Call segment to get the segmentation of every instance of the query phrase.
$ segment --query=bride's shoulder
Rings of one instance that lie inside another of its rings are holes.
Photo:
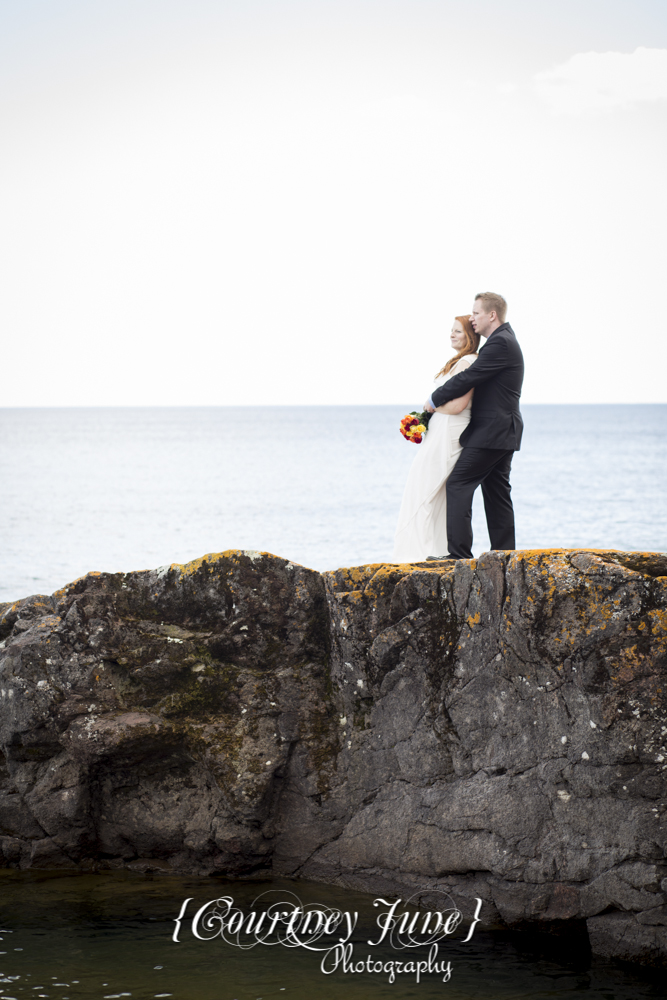
[[[456,370],[461,371],[467,369],[473,362],[477,360],[478,354],[473,354],[466,355],[459,359],[455,367]]]

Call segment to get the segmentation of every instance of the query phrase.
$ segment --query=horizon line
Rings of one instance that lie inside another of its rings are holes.
[[[412,405],[403,401],[382,403],[206,403],[119,403],[91,404],[85,403],[0,405],[0,411],[43,410],[110,410],[133,409],[249,409],[294,408],[357,408],[394,407],[401,408]],[[522,402],[520,406],[624,406],[667,406],[667,401],[644,401],[638,402],[616,401],[593,402],[587,401],[543,401],[539,402],[529,401]]]

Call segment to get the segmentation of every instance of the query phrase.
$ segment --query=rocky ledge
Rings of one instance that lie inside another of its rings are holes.
[[[154,571],[88,575],[51,596],[34,596],[0,608],[0,737],[4,754],[0,800],[0,845],[6,866],[52,868],[128,867],[245,876],[267,871],[404,896],[445,888],[469,914],[477,896],[486,926],[560,928],[572,921],[587,929],[593,953],[653,963],[667,963],[667,555],[577,550],[495,552],[454,564],[368,565],[321,574],[265,553],[231,551]]]

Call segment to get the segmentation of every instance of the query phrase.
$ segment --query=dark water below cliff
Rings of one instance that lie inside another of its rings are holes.
[[[368,948],[367,940],[377,938],[373,897],[328,886],[284,880],[241,882],[120,872],[78,876],[50,873],[0,872],[0,996],[5,1000],[33,997],[57,1000],[92,1000],[121,997],[184,1000],[266,1000],[270,997],[300,1000],[349,998],[360,1000],[447,997],[451,1000],[552,1000],[562,998],[629,1000],[664,996],[664,976],[590,959],[585,949],[568,938],[532,938],[476,932],[466,945],[460,933],[442,943],[438,959],[451,963],[451,978],[445,984],[440,975],[426,974],[417,985],[414,973],[401,974],[392,986],[386,972],[344,973],[339,969],[327,976],[320,971],[320,955],[298,948],[257,946],[243,951],[219,939],[197,940],[187,919],[181,924],[179,944],[171,940],[183,900],[192,898],[192,910],[219,896],[231,895],[238,906],[246,910],[258,894],[274,890],[274,898],[282,899],[295,892],[302,901],[359,912],[359,923],[353,935],[355,962],[372,952],[375,963],[426,958],[425,950],[407,955],[384,946]]]
[[[45,409],[0,409],[0,602],[50,592],[91,570],[124,571],[152,568],[231,548],[263,549],[319,570],[391,559],[396,521],[408,470],[418,450],[399,436],[397,423],[414,402],[403,406],[332,407]],[[531,405],[524,407],[525,433],[522,449],[515,457],[512,476],[519,548],[576,547],[667,551],[667,405]],[[473,508],[476,556],[489,545],[480,494]]]

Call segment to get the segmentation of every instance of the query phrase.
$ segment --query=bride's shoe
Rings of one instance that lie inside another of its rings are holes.
[[[456,561],[457,557],[453,557],[448,554],[442,557],[432,556],[426,557],[426,561]]]

